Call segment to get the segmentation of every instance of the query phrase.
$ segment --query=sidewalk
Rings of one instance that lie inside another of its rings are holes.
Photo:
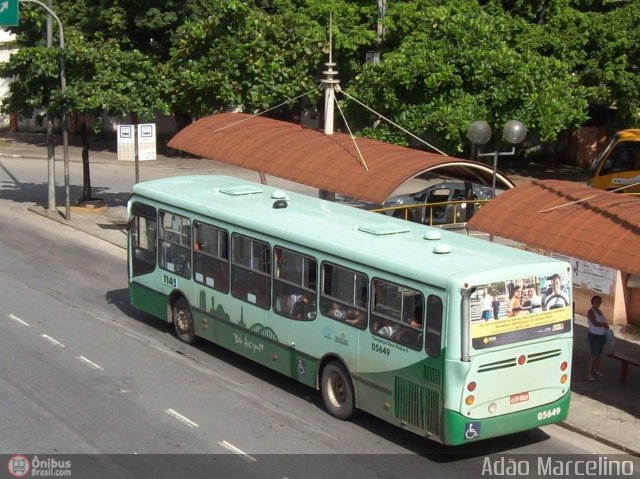
[[[630,454],[640,457],[640,368],[630,366],[626,385],[620,385],[621,363],[604,355],[600,366],[604,376],[593,383],[586,380],[586,372],[589,355],[587,339],[587,322],[585,317],[577,316],[575,322],[572,379],[572,401],[568,419],[561,426],[600,441]],[[126,250],[126,208],[122,206],[109,206],[93,210],[72,208],[70,221],[64,220],[64,205],[51,215],[42,204],[28,207],[30,211],[55,220],[120,247]],[[46,159],[46,146],[44,142],[44,135],[0,133],[0,160],[4,157]],[[225,169],[227,173],[256,178],[255,173],[215,162],[176,156],[158,155],[158,161],[144,163],[145,168],[166,168],[170,174],[173,168],[183,173],[191,167],[201,169],[206,165],[211,165],[211,170]],[[640,328],[612,326],[617,338],[612,350],[640,359]],[[112,149],[105,147],[91,152],[91,162],[117,162],[114,139]],[[70,161],[80,161],[81,153],[79,145],[71,143],[69,151]],[[58,162],[61,149],[57,145]]]

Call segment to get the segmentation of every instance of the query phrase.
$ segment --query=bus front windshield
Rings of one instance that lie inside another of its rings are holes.
[[[471,336],[473,349],[478,350],[517,343],[570,332],[572,315],[571,286],[566,274],[555,274],[547,276],[535,276],[477,285],[470,299]]]

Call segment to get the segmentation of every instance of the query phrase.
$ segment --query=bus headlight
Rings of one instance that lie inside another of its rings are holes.
[[[496,403],[493,402],[489,404],[488,408],[488,412],[492,414],[496,412],[497,408],[497,407]]]

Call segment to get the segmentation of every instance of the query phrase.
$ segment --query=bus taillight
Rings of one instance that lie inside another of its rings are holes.
[[[524,355],[520,355],[522,356],[519,356],[517,361],[519,365],[524,365],[526,362],[526,356]]]
[[[561,371],[566,371],[568,367],[568,365],[567,361],[564,361],[562,362],[560,367]]]
[[[476,398],[472,395],[470,395],[466,397],[465,401],[466,405],[470,406],[474,403],[475,399]]]
[[[567,374],[564,374],[562,375],[560,380],[561,384],[565,384],[567,382],[568,378]]]
[[[468,382],[467,388],[469,392],[473,392],[476,388],[476,383],[477,382],[473,381],[469,383]]]

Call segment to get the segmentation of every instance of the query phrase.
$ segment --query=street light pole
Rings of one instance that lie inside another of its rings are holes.
[[[505,125],[503,131],[503,139],[512,145],[511,151],[500,152],[500,144],[498,141],[494,152],[478,153],[477,157],[493,157],[492,186],[492,198],[495,198],[496,182],[498,159],[501,156],[511,156],[515,155],[515,145],[521,143],[526,137],[527,130],[524,124],[516,120],[510,120]],[[483,121],[476,121],[471,124],[468,130],[467,137],[474,145],[481,145],[485,144],[490,140],[492,133],[491,129],[487,122]]]
[[[48,168],[48,195],[47,210],[50,215],[56,212],[55,173],[55,152],[53,136],[53,120],[48,112],[47,114],[46,123],[46,138],[47,146]],[[47,14],[46,31],[46,44],[47,48],[52,48],[52,26],[51,17]],[[52,9],[52,0],[48,0],[48,7]]]
[[[493,154],[493,162],[492,183],[492,199],[495,198],[496,183],[497,169],[499,153],[498,148],[496,148],[496,150]],[[482,154],[477,155],[482,157]]]

